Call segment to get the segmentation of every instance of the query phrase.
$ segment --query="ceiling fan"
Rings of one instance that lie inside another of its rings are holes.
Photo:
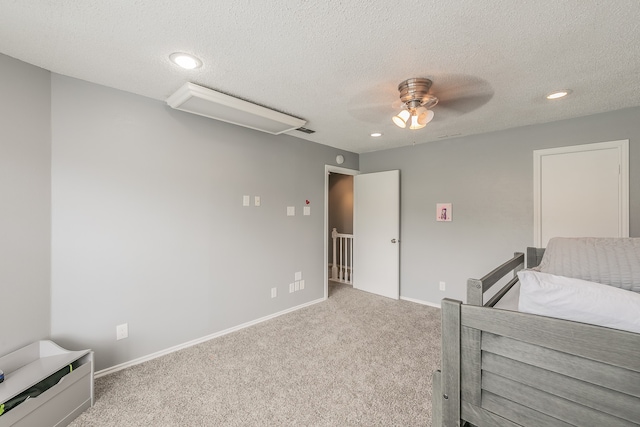
[[[397,86],[400,93],[400,99],[403,104],[403,111],[392,117],[392,121],[400,128],[406,128],[408,124],[409,129],[415,130],[423,128],[434,118],[434,112],[430,109],[438,103],[438,98],[428,93],[433,83],[430,79],[424,78],[411,78],[402,82]]]
[[[494,92],[490,84],[481,78],[470,75],[448,73],[434,75],[427,78],[411,78],[403,81],[398,85],[388,81],[377,84],[353,95],[348,104],[349,114],[361,121],[378,125],[394,116],[399,116],[394,122],[399,120],[402,128],[421,129],[432,120],[444,123],[478,109],[491,100]],[[432,109],[437,110],[435,118]],[[417,114],[412,117],[412,111]]]

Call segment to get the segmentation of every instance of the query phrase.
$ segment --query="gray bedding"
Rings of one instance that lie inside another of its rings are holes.
[[[640,238],[564,238],[556,237],[549,241],[539,268],[540,272],[585,280],[604,284],[640,293]]]

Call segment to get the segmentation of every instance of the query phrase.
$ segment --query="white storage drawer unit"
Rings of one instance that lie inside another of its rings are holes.
[[[4,403],[37,384],[66,366],[73,364],[78,365],[56,384],[38,396],[27,400],[0,416],[0,427],[59,427],[66,426],[82,412],[93,405],[93,354],[92,350],[74,351],[65,350],[51,341],[42,340],[0,358],[0,368],[5,372],[5,381],[0,384],[0,404]]]

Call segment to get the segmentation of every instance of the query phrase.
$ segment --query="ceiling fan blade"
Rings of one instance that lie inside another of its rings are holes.
[[[379,123],[384,118],[391,118],[395,112],[400,111],[400,108],[394,108],[391,103],[387,104],[379,104],[361,105],[350,107],[347,110],[350,115],[355,118],[362,121],[372,123]]]
[[[436,118],[440,120],[447,117],[463,115],[471,112],[481,107],[490,101],[494,94],[493,88],[488,82],[480,78],[473,76],[458,74],[449,74],[441,76],[434,77],[434,83],[430,92],[439,98],[439,103],[433,108],[436,114]]]
[[[372,123],[378,123],[385,118],[390,119],[394,112],[400,111],[402,107],[402,102],[400,101],[396,86],[393,83],[377,84],[376,86],[360,92],[353,96],[349,101],[347,110],[350,115],[361,121]]]
[[[449,99],[457,97],[490,93],[494,93],[491,85],[485,80],[474,76],[459,74],[447,74],[438,77],[434,77],[434,82],[430,92],[442,99]]]
[[[493,93],[485,93],[487,94],[482,94],[458,97],[456,98],[440,101],[433,109],[440,110],[449,110],[459,115],[463,115],[471,112],[481,107],[490,101],[493,97]]]

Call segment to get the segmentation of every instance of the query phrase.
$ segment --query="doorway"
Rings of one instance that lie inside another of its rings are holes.
[[[399,230],[400,189],[399,182],[399,170],[362,174],[358,171],[325,165],[324,258],[324,278],[325,288],[324,297],[328,299],[329,267],[328,257],[329,251],[329,173],[335,173],[353,176],[353,220],[354,240],[352,261],[353,269],[353,288],[395,299],[399,299]]]
[[[329,280],[352,285],[353,248],[354,218],[354,176],[335,173],[329,173],[329,197],[328,212],[329,230],[328,255],[330,266]]]
[[[352,234],[353,232],[353,177],[359,174],[359,171],[335,166],[325,165],[325,192],[324,251],[324,297],[328,299],[328,285],[330,277],[329,266],[333,258],[333,249],[331,233],[333,228],[337,228],[338,232]],[[333,194],[330,194],[333,189]]]

